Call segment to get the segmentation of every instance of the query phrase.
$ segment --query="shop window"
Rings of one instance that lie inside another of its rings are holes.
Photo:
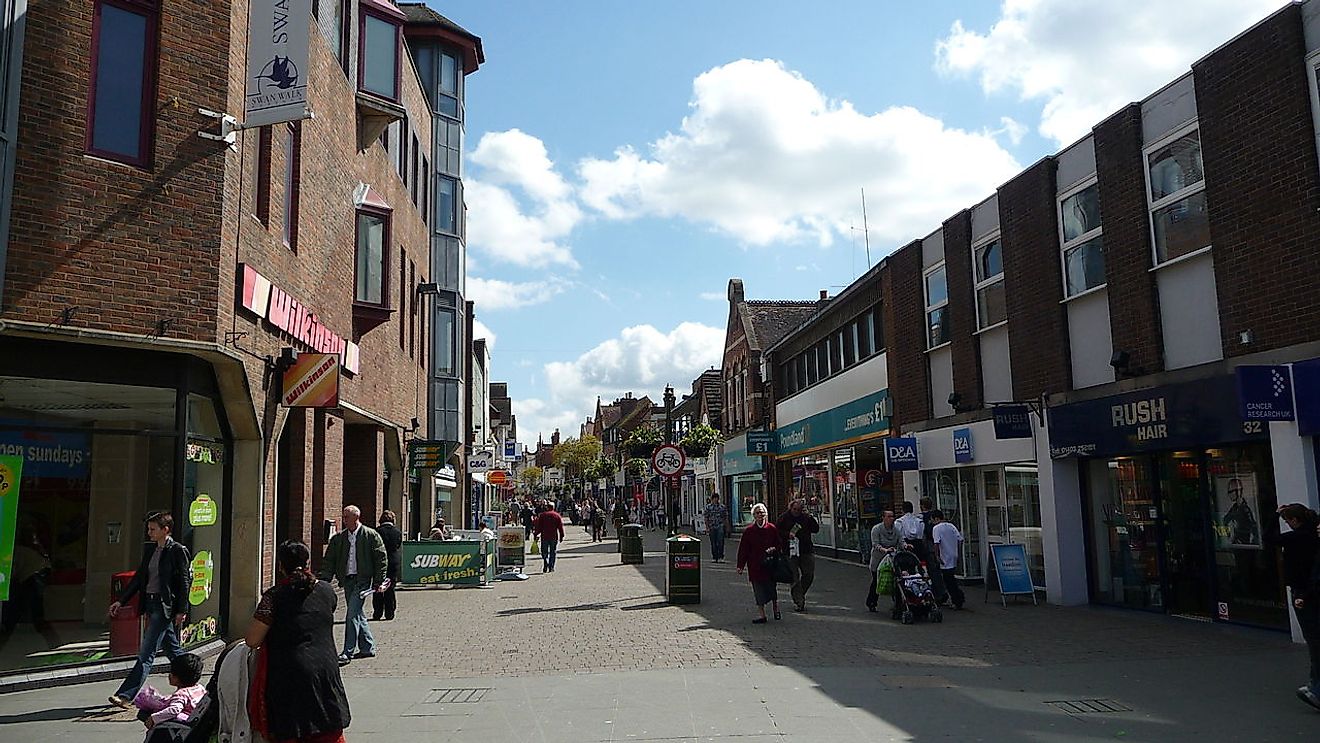
[[[1029,571],[1033,580],[1033,585],[1042,590],[1046,588],[1046,582],[1038,474],[1034,467],[1010,467],[1005,470],[1005,489],[1007,501],[1008,531],[1009,540],[1013,543],[1023,544],[1027,555]]]
[[[390,233],[390,219],[387,213],[359,209],[357,214],[355,277],[355,302],[369,305],[384,306],[388,299],[387,273]]]
[[[983,330],[1006,321],[1006,308],[1002,256],[1002,240],[996,237],[973,248],[975,289],[978,329]]]
[[[1198,126],[1194,124],[1146,151],[1148,200],[1152,224],[1155,266],[1209,247],[1210,241],[1201,147]]]
[[[86,145],[89,154],[141,167],[151,167],[154,133],[159,4],[154,0],[98,0],[94,3],[91,42],[92,65],[88,106]]]
[[[926,273],[924,277],[928,349],[933,349],[951,341],[951,336],[947,319],[948,294],[947,289],[945,266],[942,262],[939,266]]]
[[[857,475],[853,448],[846,448],[833,451],[833,469],[832,476],[833,488],[835,548],[845,550],[859,550],[861,528],[859,511]]]
[[[400,44],[401,26],[398,19],[377,9],[374,4],[364,4],[361,8],[359,55],[359,89],[392,101],[399,100]]]
[[[1066,296],[1070,297],[1105,284],[1105,273],[1101,215],[1098,194],[1098,184],[1093,178],[1089,183],[1061,197],[1059,205],[1063,270]]]
[[[223,620],[222,601],[226,560],[223,550],[224,511],[226,504],[225,473],[229,451],[220,436],[218,419],[213,401],[197,395],[189,395],[189,434],[185,448],[183,510],[174,514],[176,535],[187,543],[193,556],[194,579],[188,598],[190,609],[188,622],[181,630],[181,642],[186,647],[193,647],[220,638]]]

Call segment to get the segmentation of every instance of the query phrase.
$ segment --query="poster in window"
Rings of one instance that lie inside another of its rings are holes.
[[[1216,544],[1217,549],[1245,549],[1260,550],[1262,546],[1256,476],[1248,472],[1214,477],[1216,515],[1215,524]]]

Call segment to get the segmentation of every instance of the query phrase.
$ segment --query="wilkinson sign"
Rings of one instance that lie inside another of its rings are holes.
[[[313,350],[322,353],[336,354],[340,357],[343,370],[356,375],[360,367],[360,350],[357,344],[346,340],[326,327],[311,310],[246,264],[239,264],[240,300],[242,307]]]
[[[251,0],[249,12],[244,125],[252,127],[303,119],[307,117],[306,93],[309,62],[309,36],[312,0]]]

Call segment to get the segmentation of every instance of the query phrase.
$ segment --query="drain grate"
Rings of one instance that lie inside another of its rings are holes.
[[[486,688],[459,688],[433,689],[423,702],[427,704],[446,704],[479,703],[492,688]]]
[[[1108,714],[1133,711],[1130,707],[1111,699],[1082,699],[1076,700],[1046,701],[1046,704],[1062,712],[1073,715]]]

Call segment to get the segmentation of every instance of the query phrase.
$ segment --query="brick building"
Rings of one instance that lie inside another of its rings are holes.
[[[432,283],[433,161],[419,144],[434,140],[431,95],[404,38],[406,15],[385,0],[317,0],[309,5],[310,47],[305,75],[307,118],[238,130],[227,144],[211,111],[243,116],[246,90],[247,5],[219,1],[181,13],[154,0],[78,3],[61,0],[27,8],[12,198],[0,310],[0,443],[24,457],[19,522],[24,541],[50,555],[54,569],[46,596],[47,614],[70,641],[91,640],[60,656],[69,664],[134,651],[99,645],[113,573],[136,567],[145,515],[167,509],[176,515],[176,536],[193,550],[197,575],[184,644],[199,647],[243,627],[262,588],[271,583],[274,547],[284,539],[302,539],[318,559],[345,503],[357,504],[369,524],[391,508],[406,533],[415,533],[434,498],[428,472],[416,477],[406,469],[405,441],[428,436],[428,365],[433,349],[422,287]],[[287,406],[282,381],[295,356],[314,353],[341,369],[337,399],[316,399],[317,407]],[[35,662],[37,646],[15,640],[6,647],[2,668],[20,668]]]
[[[767,351],[772,363],[778,460],[792,465],[777,476],[832,521],[833,533],[821,537],[842,556],[866,557],[860,490],[890,480],[894,500],[932,499],[967,536],[958,569],[966,580],[988,575],[992,544],[1023,544],[1031,581],[1057,603],[1093,602],[1284,629],[1291,619],[1271,537],[1276,505],[1296,500],[1317,507],[1320,400],[1320,256],[1312,244],[1320,226],[1320,171],[1316,145],[1320,112],[1320,2],[1291,3],[1196,62],[1187,74],[1096,124],[1090,135],[1018,173],[986,199],[951,216],[937,230],[898,249]],[[868,460],[843,434],[886,436],[884,458]],[[843,527],[855,516],[863,527],[856,554]],[[871,329],[874,361],[862,360],[864,329]],[[886,467],[872,484],[862,468]]]

